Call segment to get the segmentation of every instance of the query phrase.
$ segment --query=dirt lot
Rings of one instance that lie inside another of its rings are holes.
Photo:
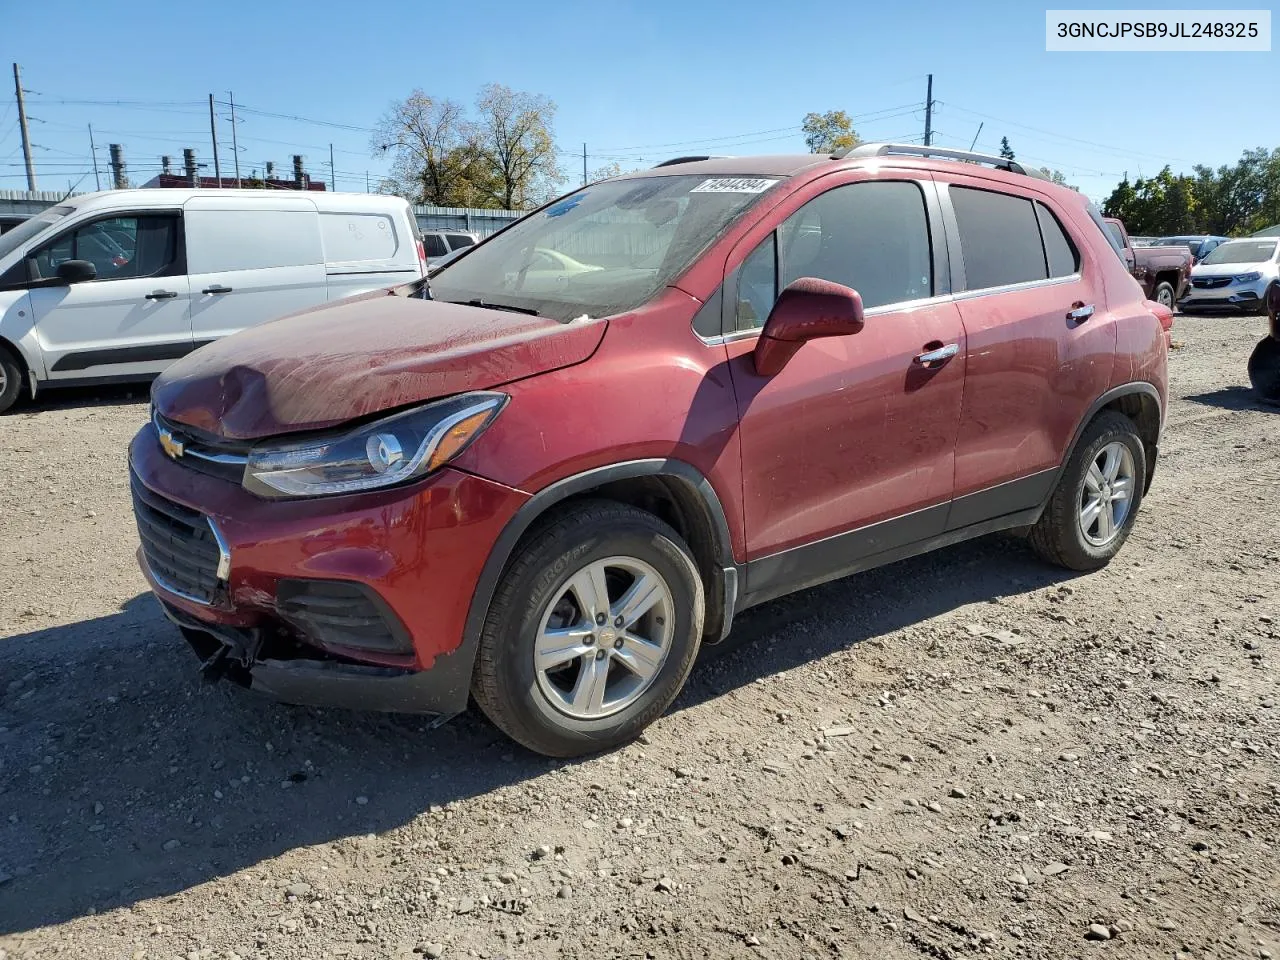
[[[305,710],[263,702],[228,686],[201,687],[191,655],[157,610],[135,568],[123,449],[147,411],[140,395],[56,397],[0,420],[5,495],[0,520],[0,958],[73,958],[566,957],[1280,957],[1280,710],[1275,645],[1280,634],[1280,412],[1254,405],[1243,387],[1245,358],[1264,328],[1261,319],[1179,319],[1171,372],[1176,396],[1153,490],[1122,556],[1102,573],[1073,577],[1037,563],[1019,540],[992,537],[840,582],[750,612],[737,626],[748,645],[696,672],[685,695],[639,744],[580,763],[549,762],[512,746],[474,712],[432,731],[419,720]]]

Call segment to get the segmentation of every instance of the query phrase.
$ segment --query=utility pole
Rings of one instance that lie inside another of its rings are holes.
[[[927,76],[927,88],[924,135],[924,145],[929,147],[932,143],[932,112],[934,103],[932,95],[932,73]]]
[[[971,141],[970,151],[973,151],[974,147],[984,125],[985,121],[981,121],[979,125],[972,142]]]
[[[196,187],[199,185],[197,161],[194,149],[190,148],[184,148],[183,152],[185,173],[190,187]]]
[[[241,183],[238,159],[238,142],[236,126],[236,122],[234,98],[233,92],[229,92],[230,113],[233,139],[233,151],[235,178],[235,182],[236,188],[241,188]]]
[[[121,144],[109,144],[110,164],[112,172],[114,189],[126,189],[128,185],[122,148]]]
[[[32,192],[36,191],[36,181],[33,162],[31,144],[25,107],[24,94],[21,84],[19,63],[14,62],[13,68],[18,116],[28,189]]]
[[[366,170],[366,194],[370,193],[370,184],[369,171]]]
[[[331,192],[336,190],[336,173],[334,165],[334,152],[332,142],[329,146],[330,159],[329,163],[331,170],[330,188]]]
[[[93,134],[91,124],[89,124],[88,129],[91,148],[91,154],[93,162],[93,170],[95,178],[95,189],[101,191],[100,179]]]
[[[220,164],[219,164],[213,94],[209,94],[209,110],[211,133],[215,177],[217,186],[221,188]]]
[[[587,146],[584,141],[583,148],[583,187],[587,184],[588,173],[587,170]]]

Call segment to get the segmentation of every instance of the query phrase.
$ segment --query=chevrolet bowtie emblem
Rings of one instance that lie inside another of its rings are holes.
[[[185,445],[181,440],[175,438],[170,431],[161,428],[157,430],[160,444],[165,453],[172,459],[176,459],[184,455]]]

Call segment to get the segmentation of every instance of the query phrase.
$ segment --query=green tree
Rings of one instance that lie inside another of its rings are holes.
[[[1015,154],[1011,147],[1007,136],[1002,136],[1000,144],[1000,148],[999,155],[1006,160],[1011,161],[1015,159]]]
[[[1061,171],[1044,166],[1041,166],[1038,171],[1052,182],[1059,185],[1071,187],[1073,189],[1078,189],[1068,184],[1066,177]]]
[[[475,143],[487,166],[485,181],[489,185],[489,205],[509,210],[524,209],[535,206],[556,194],[565,177],[558,167],[552,127],[557,106],[547,97],[513,90],[501,84],[489,84],[482,88],[476,102]]]
[[[805,115],[802,125],[805,141],[810,152],[816,154],[830,154],[856,146],[860,141],[845,110],[838,110],[821,114],[812,112]]]

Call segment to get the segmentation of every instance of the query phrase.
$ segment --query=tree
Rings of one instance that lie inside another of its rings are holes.
[[[556,105],[546,96],[514,91],[500,84],[489,84],[482,88],[476,102],[475,146],[487,166],[486,177],[480,182],[490,202],[484,205],[510,210],[529,208],[553,196],[565,178],[558,167],[552,129]]]
[[[1007,136],[1002,136],[999,154],[1002,158],[1011,161],[1015,159],[1015,154],[1011,147]]]
[[[592,183],[619,176],[623,172],[619,164],[615,161],[611,161],[603,166],[593,170],[588,175],[587,182]]]
[[[1067,182],[1065,175],[1061,171],[1044,166],[1041,166],[1038,171],[1052,182],[1059,185],[1071,187]]]
[[[802,125],[805,141],[811,153],[820,154],[829,154],[856,146],[860,141],[846,112],[839,110],[820,114],[811,112],[805,115]]]
[[[473,148],[475,134],[466,120],[463,107],[451,100],[432,97],[416,88],[405,100],[392,104],[376,126],[371,142],[374,152],[392,153],[391,174],[380,186],[381,192],[393,192],[419,203],[443,206],[463,206],[462,198],[472,191],[469,181],[479,155]]]

